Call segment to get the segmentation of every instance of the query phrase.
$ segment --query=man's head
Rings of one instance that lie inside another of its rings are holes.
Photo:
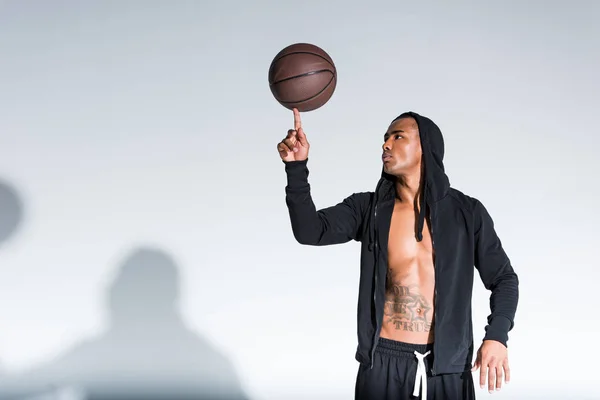
[[[410,116],[401,116],[392,122],[385,133],[384,138],[382,159],[384,172],[390,175],[398,177],[420,174],[421,170],[422,151],[418,125],[415,119]]]

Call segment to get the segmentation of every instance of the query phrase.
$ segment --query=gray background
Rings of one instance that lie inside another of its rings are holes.
[[[598,131],[600,48],[598,2],[505,1],[501,2],[295,2],[113,1],[2,1],[0,5],[0,186],[4,218],[0,246],[0,366],[7,376],[45,365],[50,369],[75,347],[110,330],[109,290],[127,255],[141,248],[159,249],[174,259],[180,286],[178,309],[187,326],[230,362],[247,394],[254,399],[351,399],[358,364],[354,361],[359,247],[357,243],[321,248],[302,247],[293,240],[284,199],[285,174],[275,146],[293,124],[293,115],[274,100],[268,88],[267,71],[274,54],[293,42],[311,42],[327,50],[337,65],[340,83],[327,106],[301,116],[311,145],[309,168],[314,199],[319,208],[333,204],[355,191],[373,190],[379,176],[382,135],[392,118],[409,109],[433,118],[445,134],[447,172],[454,187],[480,199],[489,210],[521,281],[521,299],[508,350],[514,379],[494,398],[599,398],[596,375],[598,325],[597,266]],[[480,342],[489,308],[487,291],[476,280],[473,307],[476,345]],[[145,280],[163,282],[149,267]],[[120,363],[106,353],[105,364]]]

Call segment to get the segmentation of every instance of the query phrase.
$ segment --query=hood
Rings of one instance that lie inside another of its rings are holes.
[[[427,207],[445,197],[450,187],[449,180],[446,174],[443,162],[444,152],[444,141],[442,133],[438,126],[430,119],[410,111],[399,115],[392,122],[405,117],[411,117],[416,120],[418,127],[420,136],[422,151],[422,161],[424,168],[424,183],[422,186],[422,193],[420,205],[420,210],[415,234],[418,241],[422,241],[422,233],[424,225]],[[395,197],[395,179],[396,178],[382,171],[381,178],[375,191],[376,199],[375,203],[382,201],[388,200],[390,196]]]

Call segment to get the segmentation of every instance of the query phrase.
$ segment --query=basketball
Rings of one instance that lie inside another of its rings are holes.
[[[324,50],[317,46],[306,43],[297,43],[286,47],[277,54],[272,61],[269,70],[268,77],[271,93],[280,104],[289,109],[297,108],[301,112],[311,111],[319,108],[329,101],[335,90],[337,82],[337,72],[333,60]]]

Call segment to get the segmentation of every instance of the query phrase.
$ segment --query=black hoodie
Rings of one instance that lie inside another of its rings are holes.
[[[518,279],[495,231],[492,219],[481,202],[451,187],[443,165],[444,143],[442,133],[434,122],[413,112],[406,112],[395,119],[405,116],[413,117],[418,125],[422,148],[425,179],[418,222],[415,234],[417,240],[421,240],[425,217],[429,218],[435,255],[434,338],[434,360],[431,373],[438,374],[463,372],[472,368],[473,350],[473,335],[471,303],[475,268],[487,290],[491,290],[490,303],[491,313],[488,317],[484,340],[496,340],[507,346],[508,332],[513,328],[518,299]],[[371,365],[382,325],[387,269],[387,247],[391,218],[395,202],[395,178],[383,172],[374,192],[354,193],[336,205],[317,210],[311,197],[307,161],[284,162],[287,175],[286,198],[294,237],[301,244],[319,246],[345,243],[353,240],[361,242],[360,276],[357,321],[358,338],[357,361]]]

